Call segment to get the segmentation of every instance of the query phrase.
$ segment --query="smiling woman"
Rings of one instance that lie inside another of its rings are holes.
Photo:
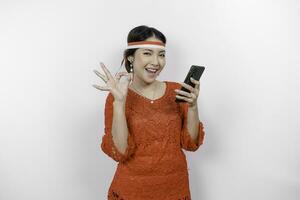
[[[145,89],[149,91],[154,90],[154,86],[158,83],[155,79],[163,69],[166,63],[165,58],[165,43],[158,38],[154,34],[143,41],[139,42],[128,42],[128,46],[125,52],[125,59],[130,62],[129,67],[130,65],[130,72],[134,72],[133,75],[133,82],[130,87],[135,89],[139,91]],[[131,52],[126,54],[126,51]],[[140,86],[147,86],[143,88]]]
[[[146,26],[138,26],[130,31],[127,40],[128,45],[124,53],[124,61],[127,72],[119,72],[114,78],[102,62],[101,65],[105,75],[98,72],[96,73],[107,85],[102,87],[98,86],[96,88],[102,90],[109,91],[105,105],[105,127],[101,145],[103,152],[117,162],[118,166],[106,197],[110,200],[175,200],[191,200],[186,157],[182,150],[196,151],[203,142],[204,138],[204,127],[198,116],[197,99],[199,92],[199,82],[195,81],[195,88],[170,81],[158,81],[157,77],[166,65],[166,38],[161,32],[154,28]],[[182,96],[186,102],[175,103],[176,94]],[[179,91],[182,86],[187,88],[191,93]],[[122,75],[127,76],[125,83],[119,81]]]

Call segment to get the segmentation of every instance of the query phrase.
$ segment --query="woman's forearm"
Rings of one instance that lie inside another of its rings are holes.
[[[199,122],[198,109],[197,105],[193,107],[188,107],[187,122],[187,126],[189,134],[190,132],[191,137],[195,143],[197,142],[198,132],[198,126]]]
[[[128,135],[128,130],[125,112],[125,103],[121,102],[114,101],[113,104],[113,111],[112,130],[112,135],[113,141],[115,145],[119,151],[120,152],[124,154],[126,149],[128,145],[127,141]]]

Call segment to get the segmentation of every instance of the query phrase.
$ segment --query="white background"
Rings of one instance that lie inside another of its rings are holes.
[[[205,125],[206,137],[203,145],[195,152],[186,152],[190,170],[190,186],[193,200],[298,200],[300,196],[300,169],[299,124],[300,78],[299,73],[300,55],[300,3],[296,0],[258,0],[246,1],[236,0],[226,1],[218,0],[170,1],[152,0],[104,1],[94,0],[4,1],[0,0],[0,7],[0,159],[0,200],[87,200],[106,199],[106,194],[117,164],[104,154],[99,147],[104,128],[104,104],[107,93],[94,89],[91,84],[104,85],[103,81],[93,73],[92,69],[102,70],[97,62],[102,61],[112,72],[116,72],[119,68],[128,33],[134,27],[140,25],[152,26],[163,32],[167,38],[167,64],[157,80],[183,81],[191,64],[206,65],[206,70],[201,79],[200,95],[198,101],[200,119]]]

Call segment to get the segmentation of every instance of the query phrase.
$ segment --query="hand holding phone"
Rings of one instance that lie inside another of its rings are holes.
[[[201,76],[203,73],[205,69],[205,67],[203,66],[192,65],[190,68],[190,69],[184,81],[184,83],[185,83],[193,87],[194,89],[195,85],[195,84],[191,82],[190,78],[192,77],[194,79],[198,81],[199,81]],[[182,99],[178,99],[176,98],[175,102],[179,103],[180,102],[186,102],[186,101]],[[191,92],[189,90],[182,86],[180,90],[187,92]]]

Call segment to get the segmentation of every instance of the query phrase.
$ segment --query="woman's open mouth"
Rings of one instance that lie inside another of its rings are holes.
[[[156,75],[156,74],[158,70],[158,69],[145,68],[145,72],[146,71],[148,75],[152,76]]]

